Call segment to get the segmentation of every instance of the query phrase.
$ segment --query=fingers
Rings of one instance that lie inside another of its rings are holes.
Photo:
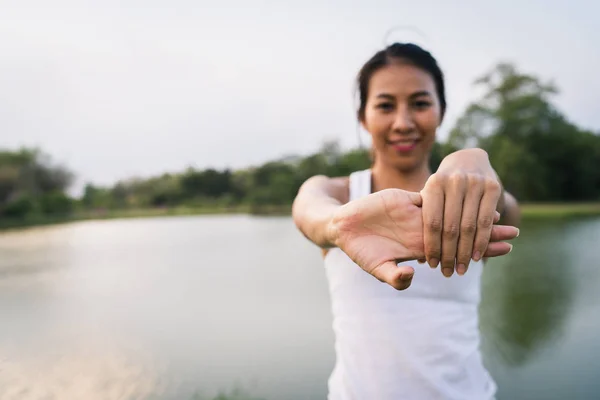
[[[411,284],[414,273],[414,269],[409,266],[399,266],[393,261],[388,261],[372,269],[370,273],[377,279],[390,285],[398,290],[403,290],[408,288]]]
[[[478,184],[476,177],[468,177],[469,192],[467,192],[463,206],[462,218],[460,228],[460,233],[456,257],[456,270],[459,275],[464,275],[468,268],[473,252],[474,242],[477,229],[477,224],[480,202],[483,195],[483,186]]]
[[[461,176],[455,176],[450,179],[447,189],[448,196],[446,196],[445,201],[443,229],[442,236],[442,243],[441,266],[443,275],[449,278],[453,274],[455,265],[458,243],[461,232],[461,221],[463,213],[463,202],[467,186],[466,180]]]
[[[519,229],[513,226],[501,225],[493,225],[491,233],[490,242],[496,242],[515,239],[517,237],[518,237],[520,232]]]
[[[484,185],[484,193],[481,199],[481,202],[477,219],[477,228],[472,257],[473,261],[479,261],[485,253],[489,242],[494,221],[496,214],[496,207],[500,198],[501,190],[499,183],[497,181],[487,180]]]
[[[510,243],[502,242],[491,242],[488,246],[484,257],[496,257],[505,255],[511,252],[513,247]]]
[[[423,223],[424,246],[425,258],[431,268],[436,268],[440,261],[441,255],[441,236],[443,227],[444,213],[444,192],[439,186],[432,184],[427,189],[427,201],[424,201],[422,209]]]

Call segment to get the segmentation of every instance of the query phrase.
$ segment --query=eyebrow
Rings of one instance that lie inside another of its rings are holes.
[[[413,93],[408,97],[413,98],[424,96],[431,96],[431,92],[424,90],[422,91],[418,91],[414,93]],[[381,99],[395,100],[395,96],[385,93],[381,93],[376,96],[376,98]]]

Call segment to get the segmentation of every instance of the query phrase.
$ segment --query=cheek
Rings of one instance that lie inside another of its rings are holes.
[[[430,113],[425,113],[420,116],[418,126],[419,124],[419,129],[424,137],[424,141],[431,142],[435,141],[436,132],[439,125],[439,116],[434,111]]]
[[[372,112],[367,111],[365,115],[365,121],[364,126],[366,130],[370,133],[374,141],[384,140],[383,139],[388,131],[390,123],[389,118],[378,113]]]

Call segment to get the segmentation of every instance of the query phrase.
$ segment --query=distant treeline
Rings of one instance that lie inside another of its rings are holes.
[[[82,198],[74,199],[65,194],[74,176],[67,168],[55,165],[41,152],[36,150],[0,151],[0,219],[30,219],[42,216],[67,216],[77,211],[135,209],[184,206],[198,208],[247,206],[258,211],[262,206],[283,206],[291,204],[302,182],[314,175],[342,176],[370,166],[368,149],[341,151],[336,142],[328,142],[315,154],[271,161],[259,166],[236,170],[197,169],[191,168],[179,173],[168,173],[147,179],[135,178],[120,181],[110,188],[87,184]],[[481,98],[470,105],[451,131],[447,141],[435,144],[430,165],[435,170],[445,155],[462,148],[476,146],[486,149],[494,166],[507,189],[523,202],[555,202],[600,201],[600,134],[578,128],[553,106],[550,98],[558,92],[553,85],[542,82],[535,76],[523,74],[510,64],[500,64],[474,83],[484,91]]]

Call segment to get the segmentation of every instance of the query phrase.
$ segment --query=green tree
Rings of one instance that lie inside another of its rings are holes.
[[[552,105],[551,98],[559,92],[554,84],[544,82],[532,75],[521,73],[511,64],[501,63],[474,83],[483,90],[483,95],[468,107],[464,115],[459,118],[449,137],[448,144],[454,149],[476,146],[488,151],[490,158],[505,186],[521,200],[552,201],[596,200],[600,198],[600,189],[597,169],[592,166],[600,164],[599,150],[600,138],[573,125]]]
[[[46,214],[68,214],[73,208],[72,202],[66,192],[73,180],[74,176],[69,170],[62,166],[53,164],[49,156],[37,149],[30,149],[24,148],[17,151],[4,150],[0,152],[0,216],[12,218],[24,218],[31,214],[39,213]]]

